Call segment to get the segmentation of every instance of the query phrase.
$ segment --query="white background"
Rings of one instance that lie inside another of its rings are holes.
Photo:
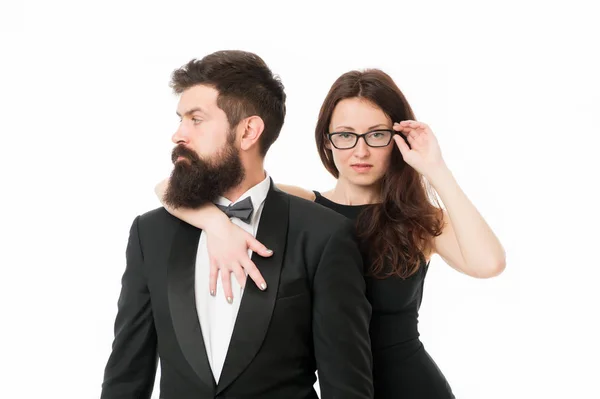
[[[256,52],[282,77],[288,96],[288,116],[281,135],[267,156],[266,166],[275,181],[320,190],[329,189],[334,182],[321,165],[312,138],[320,103],[337,76],[354,68],[379,67],[391,75],[404,92],[420,120],[429,123],[439,140],[445,159],[461,185],[501,239],[507,251],[507,270],[497,279],[479,280],[460,275],[435,257],[426,282],[420,322],[423,343],[450,382],[457,398],[599,398],[598,257],[597,252],[600,224],[597,188],[600,87],[598,52],[598,14],[582,2],[376,2],[263,3],[259,2],[124,2],[2,1],[0,8],[0,168],[2,189],[0,219],[2,397],[16,398],[99,398],[104,366],[109,354],[129,228],[134,217],[160,205],[152,193],[155,184],[170,173],[170,137],[177,125],[176,100],[168,86],[171,71],[190,60],[220,49],[242,49]]]

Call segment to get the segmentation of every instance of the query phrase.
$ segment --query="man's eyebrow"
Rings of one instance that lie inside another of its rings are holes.
[[[185,112],[184,114],[187,115],[193,114],[195,112],[199,112],[205,115],[206,115],[206,112],[200,107],[194,107]],[[181,114],[177,111],[176,112],[177,116],[181,118]]]

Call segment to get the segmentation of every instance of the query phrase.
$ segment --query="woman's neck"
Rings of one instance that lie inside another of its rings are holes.
[[[338,179],[336,185],[333,190],[331,190],[323,194],[328,199],[334,202],[345,205],[359,205],[372,204],[381,202],[380,187],[379,185],[365,186],[359,186],[351,183],[343,179]]]

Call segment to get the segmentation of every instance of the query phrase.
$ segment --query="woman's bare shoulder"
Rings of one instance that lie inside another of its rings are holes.
[[[314,201],[316,197],[315,192],[301,188],[296,186],[281,184],[276,184],[277,188],[289,194],[312,201]]]

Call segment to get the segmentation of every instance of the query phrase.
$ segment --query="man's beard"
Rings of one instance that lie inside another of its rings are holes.
[[[232,139],[228,138],[226,145],[210,160],[203,160],[192,150],[182,145],[176,146],[172,152],[172,160],[174,164],[174,168],[170,178],[168,186],[163,199],[166,204],[173,208],[197,208],[209,202],[213,202],[229,190],[241,184],[245,176],[238,149],[234,147]],[[184,160],[176,161],[179,156],[186,158]]]

